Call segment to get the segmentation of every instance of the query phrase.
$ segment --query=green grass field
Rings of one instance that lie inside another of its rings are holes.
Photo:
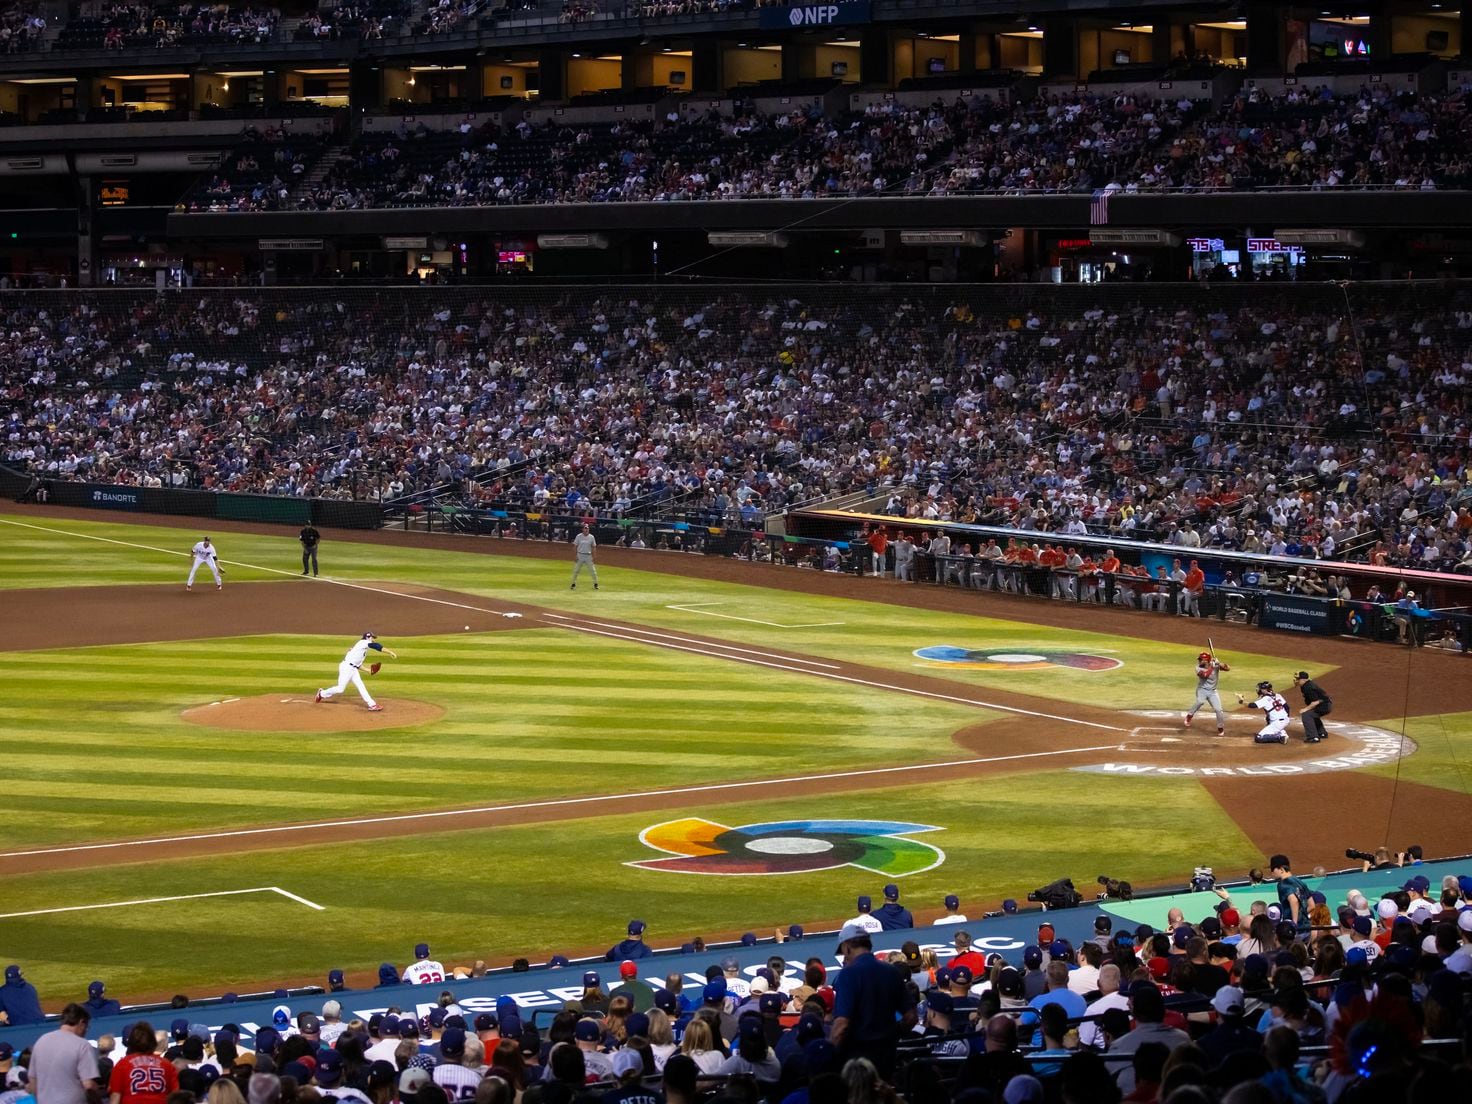
[[[740,787],[742,781],[966,759],[953,734],[1003,716],[983,709],[549,628],[394,639],[403,656],[381,694],[437,703],[446,716],[420,728],[314,735],[229,731],[184,722],[181,710],[223,697],[308,692],[328,679],[345,644],[341,637],[272,635],[6,653],[0,666],[0,741],[6,773],[0,852],[97,841],[720,783],[738,785],[710,794],[670,797],[655,811],[498,828],[454,829],[450,819],[426,835],[262,850],[179,861],[128,861],[126,851],[98,852],[95,866],[7,878],[0,944],[51,1001],[101,975],[116,992],[217,991],[280,978],[318,977],[331,966],[368,971],[428,938],[445,962],[607,947],[635,913],[649,920],[656,946],[722,932],[840,919],[886,879],[853,867],[785,877],[709,878],[626,866],[658,856],[637,838],[655,822],[697,816],[728,825],[807,818],[910,819],[943,829],[922,837],[946,853],[943,865],[905,879],[905,898],[916,911],[936,909],[945,892],[990,901],[1065,874],[1085,883],[1104,872],[1143,884],[1177,878],[1199,861],[1239,870],[1262,857],[1194,779],[1113,777],[1083,786],[1056,770],[975,780],[922,770],[880,789],[858,777],[847,792],[800,795]],[[456,551],[447,541],[416,549],[343,541],[328,533],[323,571],[341,581],[409,583],[629,622],[1040,696],[1063,714],[1070,705],[1160,709],[1160,687],[1181,685],[1182,647],[1154,641],[604,567],[602,592],[567,591],[568,562]],[[86,618],[61,587],[181,583],[198,530],[0,515],[0,589],[58,587],[56,617]],[[1125,660],[1115,671],[1000,672],[919,667],[913,650],[932,644],[1103,652]],[[299,569],[293,533],[274,535],[213,534],[234,586],[289,577]],[[1413,722],[1427,758],[1409,761],[1429,782],[1457,789],[1472,728],[1466,716]],[[275,886],[324,906],[319,912],[273,892],[196,899],[191,895]],[[78,907],[176,895],[191,899],[100,910]],[[1279,669],[1283,660],[1234,653],[1245,670]]]

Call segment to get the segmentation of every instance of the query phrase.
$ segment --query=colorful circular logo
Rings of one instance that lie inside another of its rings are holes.
[[[730,828],[701,818],[687,818],[654,825],[641,832],[640,841],[650,848],[667,853],[668,857],[634,862],[627,865],[654,870],[722,876],[805,873],[851,866],[896,878],[935,868],[946,858],[940,848],[903,837],[941,830],[935,826],[913,823],[870,820],[810,820],[760,823]]]
[[[1108,656],[1067,651],[1015,648],[970,649],[952,645],[936,645],[915,650],[913,655],[936,666],[989,670],[1034,671],[1052,668],[1063,668],[1093,672],[1113,670],[1124,665],[1121,660]]]

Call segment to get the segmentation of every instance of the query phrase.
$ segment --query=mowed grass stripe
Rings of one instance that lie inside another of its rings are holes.
[[[181,720],[184,708],[228,697],[303,697],[331,679],[346,643],[340,638],[266,636],[27,653],[0,669],[1,720],[16,758],[16,799],[37,813],[71,797],[71,817],[17,816],[0,825],[0,848],[20,847],[188,830],[637,790],[830,770],[841,760],[896,761],[893,731],[904,729],[903,762],[954,759],[953,731],[987,716],[981,710],[617,642],[552,630],[504,634],[518,643],[512,653],[470,652],[456,635],[394,641],[406,654],[372,682],[376,696],[430,700],[447,710],[440,723],[368,733],[277,734],[208,728]],[[329,707],[349,725],[355,702]]]

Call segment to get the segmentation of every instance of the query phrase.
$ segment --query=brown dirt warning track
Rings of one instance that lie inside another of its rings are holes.
[[[76,618],[58,616],[57,590],[8,592],[14,626],[0,650],[270,633],[358,633],[366,629],[401,636],[462,631],[467,622],[478,632],[550,627],[963,703],[1009,714],[956,732],[957,755],[945,764],[878,765],[796,778],[756,778],[630,794],[574,794],[559,800],[194,834],[173,839],[100,841],[0,855],[0,875],[180,857],[668,809],[681,794],[704,803],[726,791],[750,798],[769,787],[787,797],[916,784],[930,775],[977,777],[1085,765],[1116,757],[1203,768],[1255,760],[1283,764],[1352,753],[1352,743],[1334,732],[1324,745],[1256,748],[1241,720],[1219,739],[1212,725],[1180,731],[1172,719],[1148,719],[901,671],[874,668],[762,646],[759,652],[701,634],[652,630],[595,616],[577,616],[475,596],[391,583],[365,590],[322,579],[204,587],[186,595],[181,587],[78,588],[64,592]],[[601,548],[600,564],[871,601],[1113,633],[1200,648],[1209,632],[1218,648],[1282,656],[1283,670],[1262,673],[1291,692],[1290,675],[1311,647],[1315,661],[1339,665],[1333,677],[1334,720],[1362,721],[1472,710],[1472,670],[1466,657],[1334,639],[1304,639],[1232,625],[996,594],[968,594],[921,585],[838,576],[673,553]],[[1298,866],[1341,865],[1344,846],[1420,842],[1430,855],[1466,851],[1464,825],[1472,816],[1472,796],[1358,772],[1339,771],[1283,777],[1206,777],[1201,784],[1264,852],[1288,849]],[[541,543],[381,531],[329,533],[323,559],[335,539],[566,560],[567,549]],[[387,728],[405,724],[404,710],[431,703],[391,702],[383,714],[368,713],[355,703],[330,703],[343,717],[309,723]],[[118,521],[111,513],[44,507],[27,516]],[[1110,776],[1082,773],[1059,777],[1061,786],[1111,785]],[[211,521],[211,531],[286,532],[276,526]],[[179,518],[129,517],[130,522],[177,527]],[[272,729],[297,731],[281,713]]]

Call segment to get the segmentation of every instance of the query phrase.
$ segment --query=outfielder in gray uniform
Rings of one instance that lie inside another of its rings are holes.
[[[1190,728],[1195,713],[1208,704],[1214,709],[1218,727],[1216,735],[1221,736],[1225,733],[1225,715],[1218,693],[1219,673],[1230,670],[1230,666],[1217,660],[1209,652],[1203,652],[1198,655],[1196,674],[1198,681],[1194,706],[1184,714],[1184,725]]]
[[[570,589],[576,589],[578,577],[585,567],[592,573],[594,590],[599,590],[598,575],[593,558],[593,552],[596,545],[596,539],[592,534],[589,525],[584,524],[580,532],[572,541],[576,554]]]

